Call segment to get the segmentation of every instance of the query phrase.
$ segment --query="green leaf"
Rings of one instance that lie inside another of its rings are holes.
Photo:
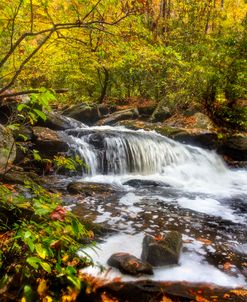
[[[78,224],[75,218],[74,220],[73,218],[72,223],[72,227],[75,234],[76,235],[78,235],[79,231]]]
[[[51,266],[46,262],[42,262],[44,261],[40,262],[40,264],[42,267],[46,272],[51,273]]]
[[[57,262],[55,266],[57,270],[60,274],[62,272],[62,268],[60,264],[58,263]]]
[[[47,250],[40,244],[35,244],[35,249],[37,253],[40,258],[45,259],[47,255]]]
[[[30,237],[31,236],[31,232],[30,231],[26,231],[24,234],[24,238],[26,239]]]
[[[66,267],[66,268],[65,272],[66,270],[66,274],[71,275],[73,275],[77,273],[77,271],[74,267],[70,266]]]
[[[76,289],[80,290],[81,288],[81,281],[78,277],[74,276],[70,276],[72,275],[68,276],[67,275],[67,279],[74,285]]]
[[[43,112],[37,109],[33,109],[33,110],[37,115],[38,116],[44,121],[47,119],[46,114]]]
[[[26,260],[29,265],[33,267],[33,268],[37,270],[41,261],[39,258],[35,257],[28,257]]]
[[[20,126],[19,124],[11,124],[6,126],[8,127],[6,128],[9,128],[11,130],[18,130]]]
[[[27,241],[27,243],[31,252],[35,251],[34,250],[34,244],[32,239],[30,237]]]
[[[22,134],[18,134],[18,138],[22,138],[24,140],[22,141],[27,141],[28,139],[28,137]]]
[[[29,109],[31,108],[27,105],[22,103],[23,104],[19,104],[17,107],[17,110],[20,111],[21,111],[25,108]]]
[[[33,301],[32,296],[32,289],[30,285],[25,285],[24,288],[23,292],[24,292],[25,301],[27,302],[31,302]]]

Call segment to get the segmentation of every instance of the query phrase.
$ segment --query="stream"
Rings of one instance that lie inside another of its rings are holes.
[[[176,142],[154,132],[148,132],[143,130],[135,131],[120,127],[101,126],[70,129],[65,131],[71,147],[71,152],[76,153],[86,164],[78,174],[75,181],[109,184],[114,188],[114,193],[107,196],[89,196],[67,206],[71,208],[78,208],[78,213],[118,231],[107,237],[93,249],[89,247],[79,252],[84,256],[85,252],[91,256],[94,261],[95,265],[86,269],[87,273],[109,279],[119,276],[124,280],[136,280],[137,278],[121,274],[116,268],[108,269],[107,260],[114,252],[128,252],[137,257],[141,255],[144,233],[156,236],[172,230],[180,231],[183,237],[183,245],[178,266],[158,267],[154,269],[154,275],[148,278],[153,280],[172,281],[204,282],[231,287],[247,287],[247,182],[247,171],[243,169],[232,170],[227,167],[219,155],[214,152]],[[137,279],[147,279],[146,275]],[[102,272],[102,265],[107,269]]]

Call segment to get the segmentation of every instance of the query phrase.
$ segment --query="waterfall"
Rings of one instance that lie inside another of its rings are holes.
[[[79,128],[66,131],[70,138],[71,149],[81,157],[88,167],[91,175],[102,174],[124,175],[133,173],[143,175],[156,174],[162,174],[166,172],[167,167],[175,167],[191,163],[199,169],[203,167],[210,167],[215,170],[220,171],[225,171],[226,169],[222,160],[214,152],[205,150],[176,142],[168,138],[154,132],[129,130],[122,127],[118,127],[100,126],[102,127]]]

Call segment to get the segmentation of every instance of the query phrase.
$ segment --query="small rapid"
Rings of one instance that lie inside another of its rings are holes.
[[[108,174],[121,175],[131,173],[144,175],[155,174],[164,174],[166,166],[176,166],[190,163],[198,166],[198,168],[206,166],[218,171],[220,173],[226,172],[226,168],[221,158],[214,153],[209,151],[176,142],[155,132],[141,130],[137,131],[129,130],[122,127],[116,127],[103,126],[99,127],[94,127],[79,129],[68,130],[67,133],[70,137],[71,148],[75,150],[81,157],[89,168],[92,175],[99,174]]]
[[[78,174],[75,181],[109,184],[114,187],[115,195],[104,198],[93,194],[74,206],[85,217],[114,229],[120,233],[109,238],[98,246],[101,250],[97,253],[89,248],[84,251],[93,258],[95,263],[99,263],[107,268],[107,260],[112,252],[119,252],[126,251],[139,257],[141,250],[141,242],[144,234],[156,235],[171,230],[177,230],[182,234],[184,242],[179,267],[162,267],[155,270],[153,280],[173,280],[214,283],[224,286],[247,286],[245,271],[241,264],[247,262],[247,252],[243,250],[247,243],[247,231],[246,227],[247,219],[247,171],[243,169],[229,169],[220,156],[216,152],[176,142],[155,132],[141,130],[135,131],[120,127],[100,126],[102,127],[82,127],[66,130],[71,153],[79,155],[86,165]],[[224,271],[224,264],[228,261],[232,261],[232,265],[229,272]],[[109,278],[119,276],[119,272],[112,268]],[[90,274],[100,274],[95,267],[87,270]],[[133,278],[121,276],[125,281]],[[232,259],[233,252],[237,255]]]

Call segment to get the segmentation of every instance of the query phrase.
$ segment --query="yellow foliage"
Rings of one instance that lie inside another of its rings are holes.
[[[39,284],[38,285],[37,291],[40,297],[44,297],[46,295],[48,288],[47,284],[47,280],[43,279],[38,279]]]

